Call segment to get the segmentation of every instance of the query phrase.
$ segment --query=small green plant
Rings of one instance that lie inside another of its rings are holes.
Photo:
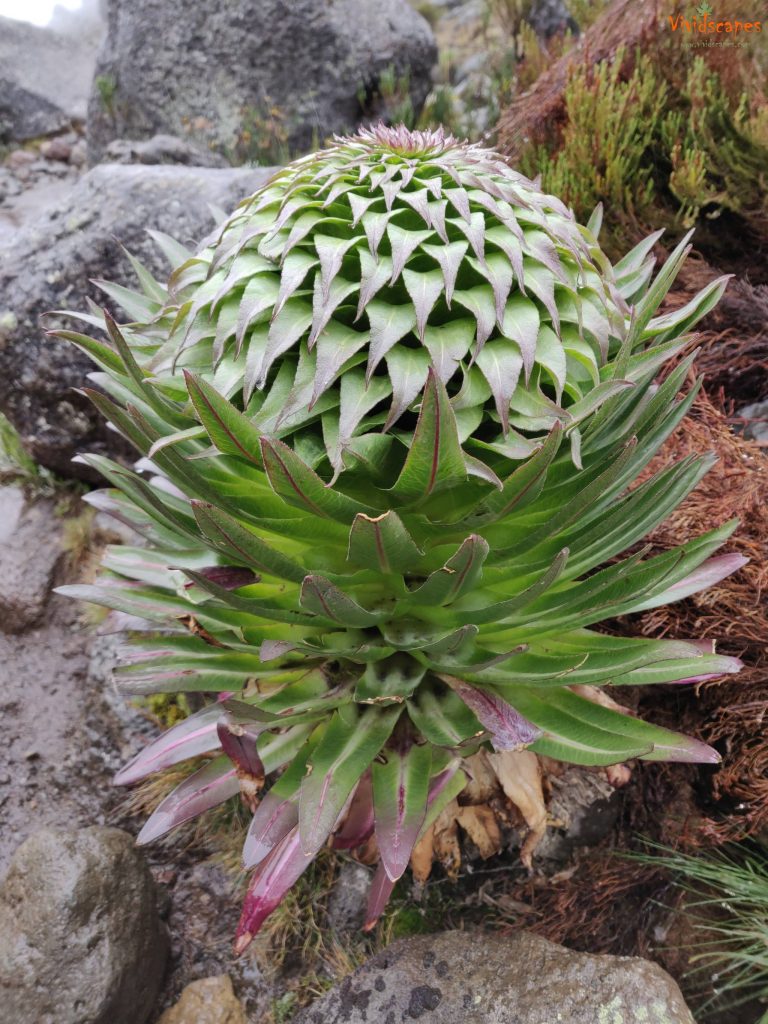
[[[467,759],[483,750],[508,795],[539,770],[536,755],[590,765],[610,765],[630,758],[715,763],[719,755],[703,742],[635,718],[598,687],[688,681],[738,671],[741,665],[697,637],[657,640],[604,634],[599,622],[683,598],[721,580],[744,563],[740,555],[714,555],[736,527],[732,522],[658,555],[637,544],[695,487],[712,462],[692,457],[648,476],[645,469],[688,410],[698,388],[683,393],[692,359],[682,359],[690,328],[718,302],[726,279],[713,281],[679,311],[658,313],[689,248],[685,238],[653,281],[652,235],[612,267],[594,236],[559,199],[513,170],[494,152],[447,135],[378,125],[292,163],[241,205],[194,254],[159,236],[174,268],[166,289],[140,267],[142,293],[104,286],[127,313],[123,327],[104,314],[106,340],[60,331],[98,362],[93,403],[144,455],[146,474],[93,454],[86,459],[111,485],[96,501],[145,536],[145,548],[109,547],[101,581],[63,591],[148,621],[131,639],[118,677],[127,693],[217,693],[221,696],[163,734],[119,773],[124,785],[197,759],[197,766],[157,807],[138,838],[149,842],[239,795],[250,822],[242,854],[251,878],[235,945],[241,952],[320,851],[375,845],[380,859],[372,884],[367,926],[371,929],[441,811],[467,784]]]
[[[630,74],[624,72],[628,54],[620,48],[611,62],[573,68],[565,93],[566,121],[559,138],[549,144],[530,147],[521,155],[520,166],[530,174],[539,169],[544,187],[564,196],[580,216],[585,216],[600,201],[611,214],[612,244],[623,244],[626,237],[652,225],[691,228],[703,214],[713,218],[725,209],[736,213],[764,210],[768,159],[764,128],[764,107],[751,108],[745,93],[735,100],[728,96],[717,73],[711,71],[701,57],[695,58],[679,80],[663,70],[657,58],[637,53]]]
[[[102,74],[96,76],[94,80],[94,84],[104,111],[112,117],[115,113],[115,102],[117,95],[117,80],[112,74]]]
[[[41,477],[41,471],[34,461],[25,450],[17,431],[4,414],[0,413],[0,482],[40,483]]]
[[[231,163],[236,165],[249,164],[257,166],[281,166],[290,160],[289,143],[289,133],[285,113],[280,107],[268,103],[261,107],[244,107],[241,112],[241,123],[232,146],[227,155]]]
[[[703,852],[694,856],[656,845],[653,854],[635,857],[657,868],[661,864],[670,871],[676,883],[686,893],[682,912],[690,918],[701,937],[690,949],[690,980],[694,986],[701,981],[715,993],[697,1008],[698,1020],[756,1000],[768,1004],[768,859],[762,849],[736,846]],[[756,1023],[768,1024],[768,1009]]]
[[[636,227],[647,213],[655,197],[651,157],[656,133],[663,118],[667,100],[667,86],[657,75],[650,57],[640,55],[630,76],[626,79],[621,75],[626,52],[620,48],[613,61],[580,68],[571,75],[565,94],[567,118],[561,142],[553,156],[549,147],[541,146],[528,151],[521,160],[521,167],[528,173],[540,172],[543,187],[565,197],[567,202],[584,218],[600,201],[618,219]]]

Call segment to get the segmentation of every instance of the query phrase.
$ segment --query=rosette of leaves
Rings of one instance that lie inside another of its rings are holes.
[[[135,261],[141,292],[103,285],[128,316],[123,326],[94,308],[83,320],[106,331],[106,341],[64,330],[99,366],[90,395],[101,412],[142,454],[134,470],[97,455],[86,459],[111,485],[89,499],[144,535],[145,546],[108,548],[99,582],[66,591],[135,617],[118,676],[128,694],[199,692],[212,700],[142,751],[117,777],[126,784],[190,758],[198,767],[158,806],[139,838],[146,842],[239,793],[253,813],[244,848],[244,864],[253,871],[236,942],[240,951],[323,845],[350,850],[375,840],[380,855],[368,919],[374,922],[419,839],[466,783],[465,761],[480,750],[529,751],[578,764],[607,766],[633,758],[712,762],[718,754],[702,743],[635,718],[592,688],[686,681],[737,671],[739,664],[696,638],[654,640],[609,635],[594,628],[603,620],[683,598],[739,568],[740,556],[715,554],[734,529],[733,522],[669,551],[653,553],[640,541],[696,486],[712,461],[706,454],[648,475],[645,468],[686,414],[698,385],[683,393],[692,360],[678,358],[696,321],[717,303],[725,280],[713,282],[681,310],[658,313],[688,248],[684,240],[653,280],[652,235],[612,268],[588,226],[491,152],[442,135],[379,127],[342,140],[281,170],[192,253],[157,235],[174,269],[164,286]]]

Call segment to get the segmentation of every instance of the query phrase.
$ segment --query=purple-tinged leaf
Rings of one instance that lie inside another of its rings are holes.
[[[503,316],[501,329],[504,337],[516,342],[519,347],[522,357],[526,382],[529,380],[536,358],[537,341],[539,336],[540,316],[537,305],[531,300],[521,295],[514,295],[507,301]]]
[[[511,264],[517,284],[521,292],[525,295],[525,288],[522,247],[519,241],[513,237],[506,228],[499,226],[487,228],[486,241],[494,244],[503,252]]]
[[[282,657],[286,654],[293,652],[299,649],[296,644],[289,641],[277,640],[264,640],[259,650],[259,654],[260,660],[264,663],[275,660]]]
[[[680,600],[713,586],[740,569],[749,562],[748,558],[737,553],[731,553],[714,557],[707,560],[685,578],[678,581],[667,589],[633,608],[633,610],[646,610]]]
[[[357,321],[366,309],[370,301],[389,280],[392,270],[392,261],[387,257],[382,256],[378,260],[365,250],[360,248],[359,253],[361,268],[359,298],[355,320]]]
[[[250,281],[246,287],[240,302],[236,331],[236,348],[239,353],[249,328],[264,314],[273,309],[279,289],[277,279],[267,275],[259,275]]]
[[[462,306],[473,314],[476,320],[477,327],[476,331],[477,349],[481,347],[491,335],[496,325],[495,302],[492,289],[489,285],[479,285],[470,289],[455,291],[454,297]]]
[[[235,590],[258,582],[261,578],[249,568],[230,566],[211,566],[198,569],[200,575],[226,590]],[[186,583],[185,588],[193,587],[194,583]]]
[[[436,260],[439,264],[443,275],[445,299],[447,306],[450,308],[454,292],[458,271],[463,262],[467,252],[468,246],[466,242],[457,241],[444,245],[423,245],[423,251]]]
[[[346,813],[340,826],[333,834],[331,838],[332,849],[353,849],[363,844],[373,833],[375,827],[371,773],[369,768],[362,776],[353,794]]]
[[[405,269],[403,273],[403,278],[406,289],[412,301],[416,316],[416,323],[419,339],[423,343],[428,318],[436,302],[443,290],[443,281],[442,274],[437,270],[422,273]]]
[[[410,348],[398,346],[392,348],[386,357],[387,367],[392,386],[393,397],[391,407],[383,431],[387,431],[412,404],[421,392],[429,372],[430,360],[428,352],[422,348]]]
[[[539,299],[549,314],[555,332],[559,334],[560,330],[560,316],[554,292],[554,276],[548,269],[535,261],[525,258],[524,262],[526,287]],[[598,317],[599,324],[607,329],[607,322]],[[606,350],[604,358],[608,355]],[[607,342],[607,337],[603,340]]]
[[[369,932],[373,930],[382,914],[391,896],[395,883],[388,875],[382,861],[377,868],[369,893],[366,918],[363,928],[363,932]]]
[[[361,370],[351,369],[344,373],[341,378],[338,429],[338,444],[343,450],[350,443],[360,423],[376,405],[385,400],[391,393],[391,385],[388,379],[374,377],[367,383]]]
[[[494,294],[497,325],[502,326],[506,305],[512,286],[514,274],[509,261],[503,254],[489,254],[484,263],[470,257],[469,262],[480,276],[485,277],[491,285]]]
[[[410,206],[422,219],[428,228],[433,228],[429,200],[429,191],[425,188],[410,192],[402,192],[402,200]]]
[[[470,318],[457,319],[440,326],[428,326],[424,334],[423,343],[429,353],[438,378],[446,385],[458,370],[461,360],[465,358],[475,338],[475,324]]]
[[[142,750],[115,775],[114,781],[115,785],[128,785],[136,782],[155,772],[168,768],[186,759],[210,752],[219,747],[216,725],[223,712],[221,705],[216,703],[206,707],[173,726]]]
[[[250,721],[235,709],[241,702],[227,701],[226,710],[217,723],[217,732],[223,750],[235,766],[240,786],[241,794],[250,807],[254,808],[258,794],[264,786],[265,769],[257,748],[257,740],[265,730],[274,726],[274,721]]]
[[[310,233],[317,222],[323,219],[323,215],[319,210],[311,209],[299,216],[293,224],[289,234],[283,246],[282,258],[285,260],[292,249],[304,239]]]
[[[363,215],[373,203],[377,201],[379,197],[375,196],[366,197],[352,191],[347,194],[347,198],[353,215],[351,226],[355,227]]]
[[[362,223],[371,256],[376,257],[378,253],[378,248],[393,214],[389,211],[385,212],[377,212],[369,211],[362,216]]]
[[[412,231],[404,229],[390,222],[387,228],[387,233],[391,246],[391,255],[393,268],[389,284],[393,285],[399,278],[408,259],[416,249],[432,236],[432,231]]]
[[[509,704],[495,693],[477,687],[451,676],[441,676],[465,703],[491,735],[491,742],[495,750],[523,750],[542,735],[542,730],[523,717]]]
[[[433,229],[443,243],[446,247],[450,242],[446,230],[446,216],[447,200],[440,199],[429,203],[429,213]]]
[[[432,755],[431,745],[409,745],[396,743],[394,748],[387,748],[380,759],[374,762],[371,769],[372,774],[376,836],[382,863],[389,878],[394,881],[401,877],[407,866],[426,814]]]
[[[298,824],[298,805],[295,799],[282,797],[271,791],[264,795],[255,811],[247,833],[243,848],[243,864],[246,869],[254,868],[265,860],[273,850]]]
[[[328,294],[324,297],[319,276],[315,278],[313,297],[312,325],[307,342],[307,347],[311,351],[322,332],[328,324],[333,314],[348,296],[357,289],[357,283],[349,281],[338,275],[332,283]]]
[[[221,804],[239,792],[239,782],[236,771],[227,757],[218,757],[195,772],[178,785],[160,804],[145,824],[136,840],[139,845],[147,844],[159,838],[178,826]]]
[[[509,412],[511,399],[517,386],[523,363],[518,344],[503,337],[488,342],[477,355],[476,360],[477,364],[491,388],[497,412],[500,418],[504,437],[509,432]]]
[[[380,189],[384,197],[386,209],[391,212],[395,200],[401,191],[402,185],[401,181],[386,180],[381,183]],[[396,170],[393,166],[387,169],[386,175],[394,174]]]
[[[366,378],[369,382],[379,363],[395,344],[412,331],[416,325],[416,312],[411,304],[397,305],[374,300],[367,303],[366,312],[370,327],[369,355],[366,373]]]
[[[352,709],[334,713],[310,760],[310,772],[302,781],[299,802],[299,817],[302,849],[309,857],[318,851],[330,834],[353,788],[387,741],[401,712],[401,706],[365,709],[355,721],[351,721]]]
[[[234,949],[237,956],[243,953],[260,929],[264,922],[280,903],[286,893],[311,863],[311,857],[304,854],[300,845],[298,828],[293,828],[258,867],[250,882],[237,930]]]
[[[467,239],[475,255],[482,264],[485,259],[485,219],[482,213],[477,212],[472,214],[469,223],[453,220],[452,223],[460,229]]]
[[[443,194],[454,207],[465,221],[469,223],[471,219],[471,214],[469,198],[466,192],[463,188],[452,188],[443,190]]]
[[[310,410],[315,404],[336,379],[344,366],[368,341],[368,334],[348,327],[334,320],[326,328],[321,334],[317,343],[317,358],[312,395],[309,405]]]
[[[313,243],[320,261],[320,272],[322,288],[324,298],[328,297],[333,280],[341,268],[344,257],[350,248],[362,239],[357,235],[350,238],[337,238],[316,233],[313,237]]]
[[[258,376],[260,389],[264,387],[270,370],[276,359],[294,346],[309,329],[313,321],[313,308],[302,298],[294,298],[287,301],[284,307],[270,325],[265,349],[263,353]]]

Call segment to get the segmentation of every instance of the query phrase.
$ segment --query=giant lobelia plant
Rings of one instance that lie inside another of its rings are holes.
[[[158,807],[139,836],[145,843],[238,793],[252,812],[243,858],[252,875],[235,946],[241,951],[323,845],[351,849],[375,839],[380,857],[368,917],[371,924],[438,814],[467,785],[466,760],[483,748],[507,755],[525,751],[582,765],[611,765],[631,759],[714,762],[718,754],[701,742],[637,719],[596,687],[691,681],[738,670],[739,664],[696,638],[655,640],[609,634],[594,628],[603,620],[678,600],[715,582],[742,565],[739,555],[713,556],[734,530],[733,522],[669,551],[653,553],[639,542],[702,480],[712,456],[688,459],[651,474],[646,467],[689,409],[698,385],[683,393],[692,358],[679,359],[690,329],[718,300],[726,282],[714,281],[683,308],[657,315],[689,247],[684,239],[653,281],[652,235],[612,268],[589,227],[486,149],[435,133],[376,127],[288,165],[241,205],[193,254],[157,235],[174,268],[166,287],[135,262],[142,294],[105,284],[131,321],[120,326],[96,309],[82,320],[106,331],[108,342],[61,330],[98,363],[92,402],[143,455],[134,471],[99,455],[85,458],[112,486],[88,498],[145,536],[145,547],[109,547],[98,583],[64,588],[69,593],[136,617],[118,676],[128,694],[196,692],[217,698],[162,735],[121,771],[116,781],[128,784],[191,758],[196,768]]]

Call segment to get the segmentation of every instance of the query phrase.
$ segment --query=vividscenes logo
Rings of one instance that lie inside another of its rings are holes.
[[[687,18],[680,14],[668,17],[669,24],[672,31],[688,35],[721,37],[720,46],[728,39],[732,39],[743,33],[749,34],[762,32],[762,28],[760,20],[746,21],[727,18],[721,20],[714,14],[713,7],[708,1],[704,0],[696,9],[695,13],[691,18]],[[712,39],[712,45],[719,45]]]

